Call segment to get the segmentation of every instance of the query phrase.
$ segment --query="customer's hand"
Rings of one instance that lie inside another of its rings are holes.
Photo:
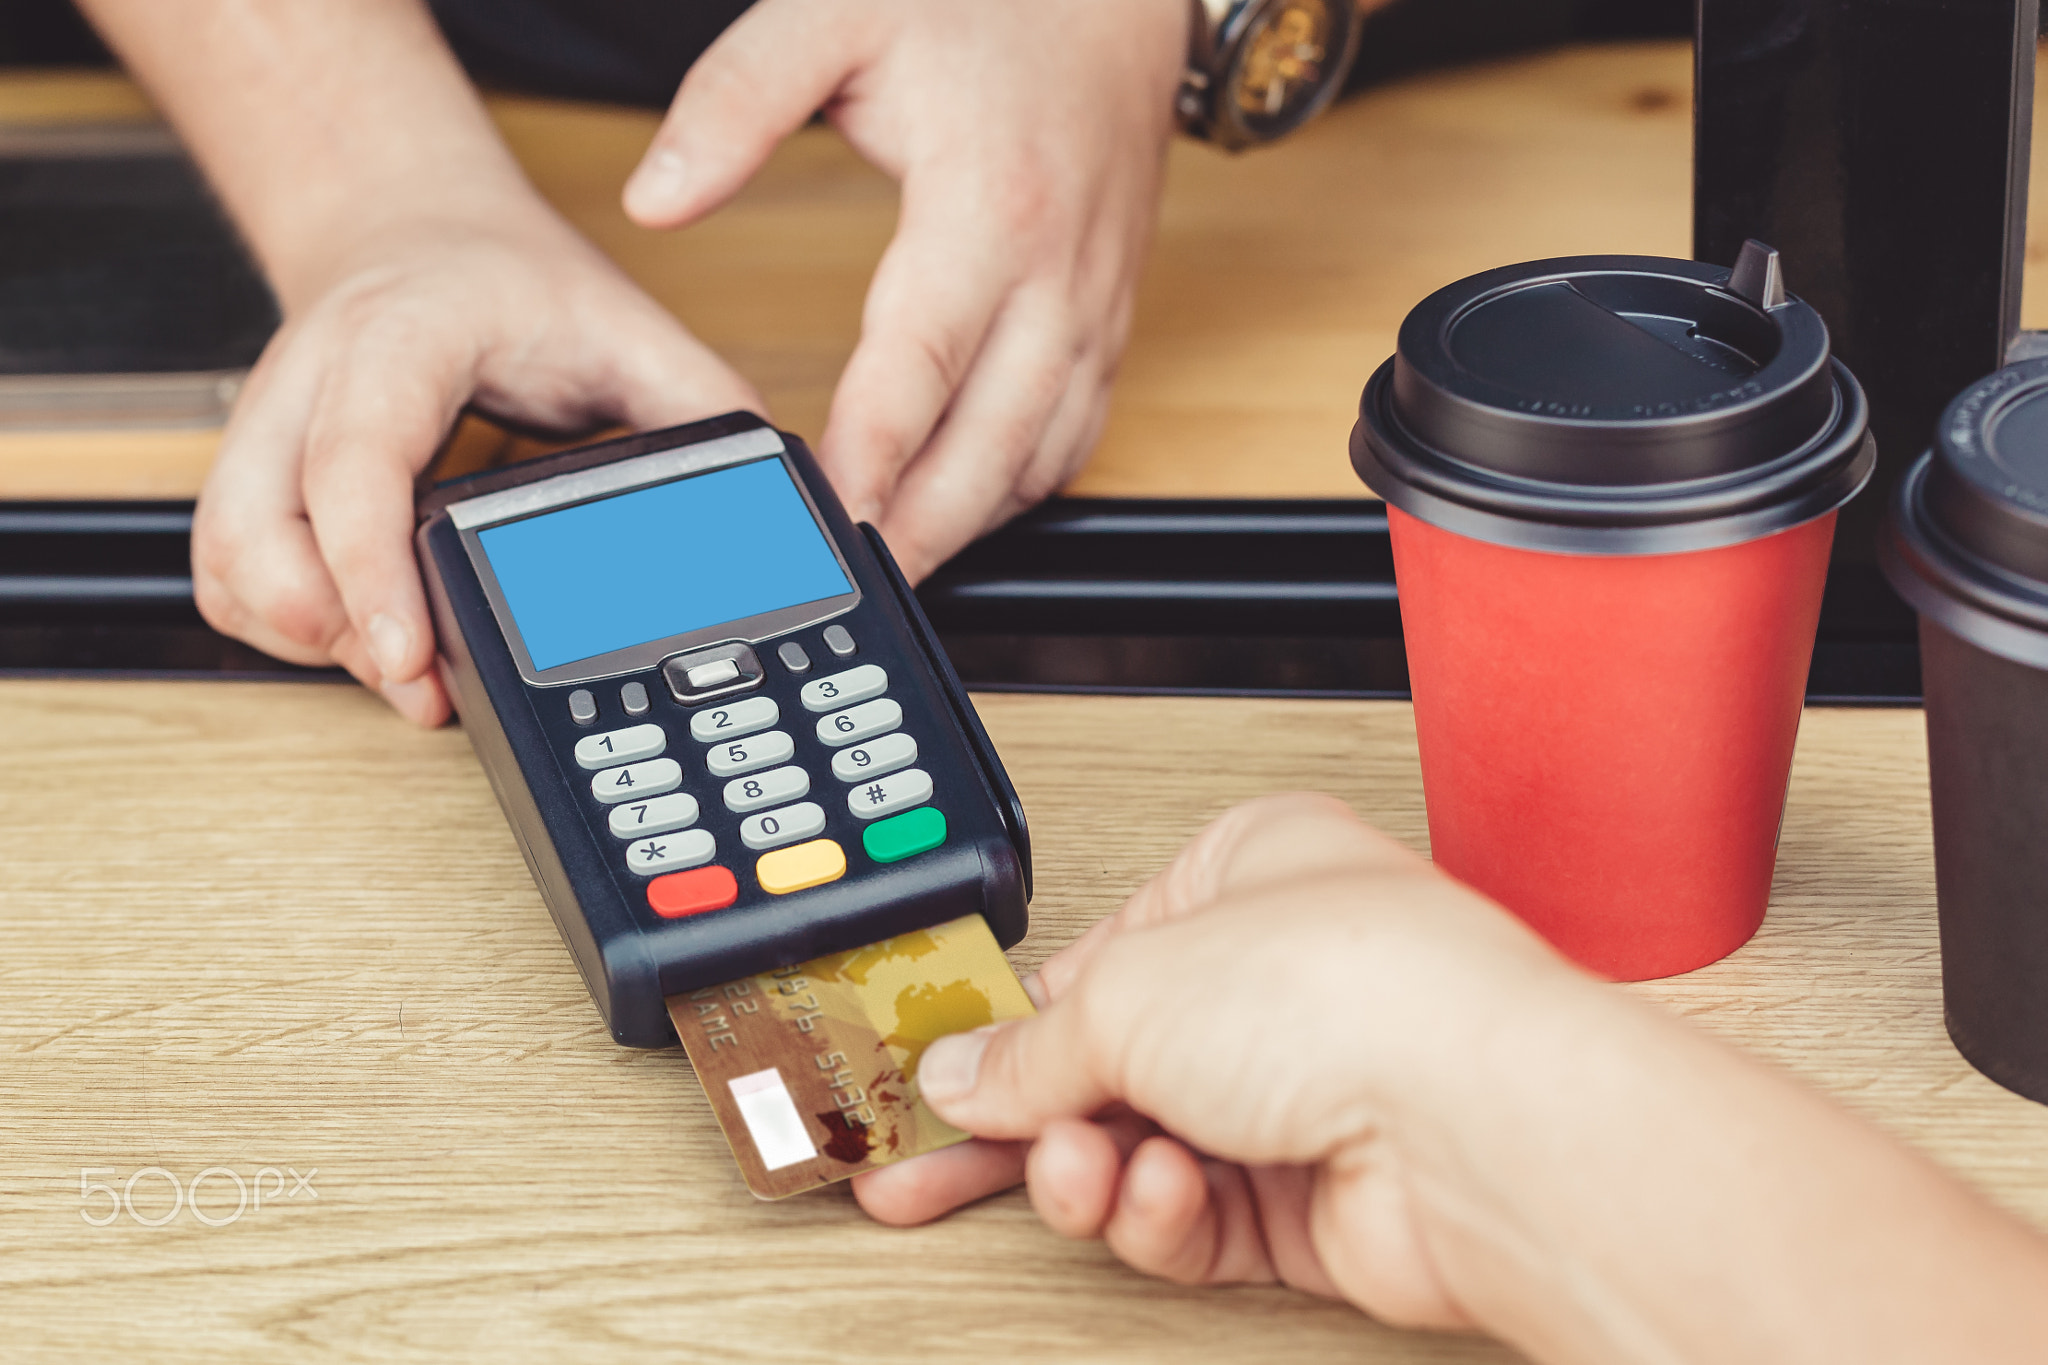
[[[339,663],[419,724],[438,724],[449,703],[432,668],[434,636],[412,549],[414,482],[466,404],[522,424],[569,431],[616,423],[649,429],[759,404],[755,391],[522,186],[493,202],[472,198],[461,217],[398,214],[325,267],[316,282],[298,278],[300,300],[248,379],[200,501],[194,532],[195,592],[208,622],[281,658],[308,664]]]
[[[935,1112],[981,1138],[857,1178],[860,1203],[883,1222],[920,1222],[1026,1174],[1033,1207],[1058,1232],[1102,1239],[1131,1267],[1188,1284],[1277,1281],[1346,1299],[1392,1324],[1486,1329],[1542,1362],[1762,1362],[2037,1361],[2048,1334],[2048,1243],[1911,1152],[1782,1075],[1566,964],[1513,918],[1319,797],[1256,801],[1221,818],[1123,908],[1044,966],[1038,1016],[940,1040],[923,1054],[917,1083]]]
[[[862,1176],[856,1190],[864,1207],[885,1222],[917,1222],[1013,1181],[1022,1162],[1034,1207],[1051,1227],[1071,1237],[1102,1237],[1132,1267],[1189,1284],[1279,1280],[1316,1293],[1341,1295],[1392,1322],[1466,1326],[1471,1316],[1439,1275],[1412,1194],[1405,1122],[1433,1067],[1449,1067],[1509,1029],[1537,991],[1583,980],[1522,926],[1325,797],[1288,796],[1243,805],[1209,827],[1125,906],[1046,963],[1034,987],[1045,1009],[1028,1027],[987,1030],[934,1044],[920,1065],[920,1089],[942,1117],[989,1138]]]
[[[918,579],[973,537],[1056,490],[1087,458],[1105,416],[1109,385],[1127,336],[1136,279],[1154,219],[1174,94],[1184,61],[1190,5],[1180,0],[760,0],[692,67],[624,199],[642,225],[673,228],[705,215],[737,191],[781,140],[821,109],[859,152],[903,184],[899,227],[869,290],[860,342],[841,379],[818,453],[856,519],[875,520],[910,577]]]

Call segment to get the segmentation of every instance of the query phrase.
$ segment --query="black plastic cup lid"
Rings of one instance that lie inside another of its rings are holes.
[[[1396,353],[1367,384],[1350,447],[1356,472],[1388,503],[1425,521],[1478,539],[1539,550],[1628,554],[1682,552],[1739,543],[1800,524],[1840,507],[1868,481],[1876,463],[1861,386],[1831,354],[1826,326],[1816,311],[1785,291],[1775,250],[1751,241],[1732,270],[1694,262],[1635,256],[1574,256],[1505,267],[1460,280],[1425,299],[1403,321]]]
[[[1880,547],[1882,564],[1895,587],[1917,610],[1979,647],[2030,666],[2048,669],[2048,359],[2034,359],[2003,368],[1962,392],[1943,412],[1933,448],[1921,456],[1900,482]]]

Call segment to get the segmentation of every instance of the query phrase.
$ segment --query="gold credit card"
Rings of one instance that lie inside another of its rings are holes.
[[[778,1199],[966,1139],[925,1107],[916,1089],[916,1067],[927,1045],[942,1036],[1033,1013],[1033,1006],[981,915],[971,915],[943,925],[667,999],[668,1010],[751,1192],[762,1199]]]

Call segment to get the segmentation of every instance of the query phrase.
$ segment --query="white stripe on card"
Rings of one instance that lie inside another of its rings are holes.
[[[728,1081],[750,1135],[767,1171],[773,1171],[816,1157],[817,1151],[778,1070],[773,1067]]]

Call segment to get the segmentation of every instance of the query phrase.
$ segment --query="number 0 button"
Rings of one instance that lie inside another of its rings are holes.
[[[851,705],[881,695],[888,688],[888,675],[881,666],[864,665],[812,681],[801,688],[800,697],[803,705],[812,712],[824,712]]]
[[[741,838],[747,847],[758,851],[773,848],[817,835],[825,828],[826,818],[823,809],[816,802],[804,802],[749,817],[741,823]]]
[[[610,805],[672,791],[681,785],[682,773],[680,764],[668,757],[600,771],[592,777],[592,792],[599,802]]]

